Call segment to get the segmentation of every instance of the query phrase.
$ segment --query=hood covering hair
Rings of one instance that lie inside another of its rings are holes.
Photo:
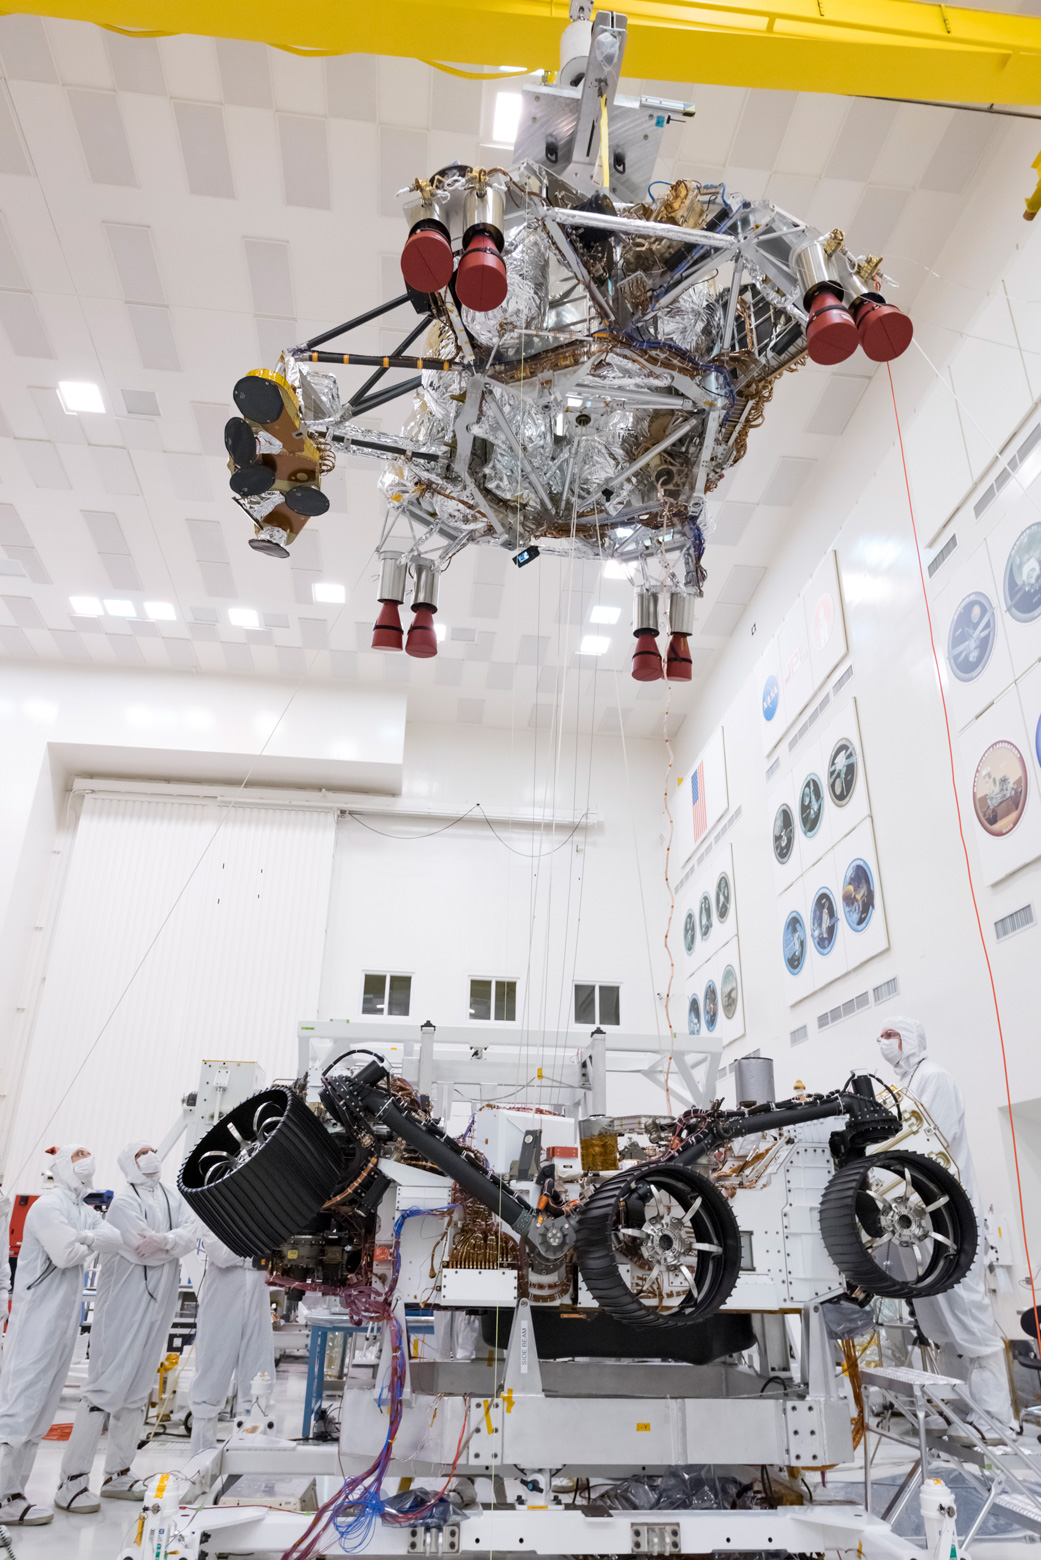
[[[892,1017],[885,1026],[895,1030],[901,1035],[902,1048],[899,1062],[895,1065],[899,1076],[906,1078],[926,1054],[927,1046],[926,1036],[923,1024],[915,1019],[904,1017]]]
[[[87,1146],[80,1143],[74,1142],[59,1146],[53,1153],[53,1164],[52,1173],[55,1184],[82,1195],[91,1190],[90,1186],[84,1184],[77,1175],[72,1162],[72,1155]]]
[[[133,1140],[120,1151],[117,1159],[118,1167],[130,1185],[152,1184],[156,1178],[147,1176],[142,1172],[137,1163],[136,1156],[142,1149],[151,1148],[153,1144],[148,1140]]]

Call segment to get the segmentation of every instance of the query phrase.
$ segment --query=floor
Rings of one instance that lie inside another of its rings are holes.
[[[74,1516],[57,1510],[53,1523],[37,1529],[15,1529],[11,1535],[17,1560],[116,1560],[132,1537],[139,1508],[130,1502],[104,1501],[98,1514]],[[293,1359],[279,1363],[274,1406],[279,1434],[291,1439],[300,1436],[306,1372],[305,1361]],[[134,1467],[144,1475],[180,1465],[189,1457],[189,1443],[185,1436],[168,1436],[156,1439],[140,1451]],[[27,1492],[36,1503],[51,1505],[58,1478],[64,1442],[43,1442]],[[980,1539],[972,1545],[972,1560],[1030,1560],[1035,1539]],[[901,1450],[883,1442],[873,1463],[876,1498],[886,1481],[898,1481],[908,1464]],[[862,1461],[829,1472],[828,1491],[834,1495],[848,1490],[851,1499],[858,1499],[862,1484]],[[64,1396],[56,1421],[70,1421],[75,1413],[78,1391]],[[95,1465],[94,1488],[100,1488],[104,1449],[104,1440]]]

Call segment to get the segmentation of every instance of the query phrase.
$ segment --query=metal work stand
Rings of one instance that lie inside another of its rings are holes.
[[[918,1457],[883,1516],[886,1522],[895,1522],[929,1474],[930,1450],[954,1461],[985,1496],[982,1508],[960,1548],[965,1551],[995,1503],[1011,1511],[1041,1534],[1041,1452],[1036,1453],[1017,1443],[1003,1426],[973,1401],[965,1384],[957,1379],[908,1367],[887,1366],[862,1370],[865,1385],[879,1385],[894,1397],[905,1416],[916,1425]],[[957,1444],[927,1430],[928,1414],[938,1414],[959,1439]],[[865,1504],[869,1511],[870,1492],[869,1424],[865,1413]],[[961,1413],[953,1405],[957,1398],[966,1406]],[[983,1423],[990,1440],[976,1426]]]
[[[332,1319],[314,1319],[309,1322],[308,1368],[301,1435],[304,1440],[310,1439],[316,1415],[321,1406],[324,1396],[326,1375],[325,1370],[329,1336],[334,1333],[342,1335],[344,1340],[344,1354],[341,1375],[345,1375],[348,1365],[348,1339],[367,1332],[367,1327]]]

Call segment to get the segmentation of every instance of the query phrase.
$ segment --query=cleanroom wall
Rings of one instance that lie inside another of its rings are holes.
[[[982,1189],[1022,1254],[1018,1207],[1008,1148],[1002,1057],[992,996],[959,834],[944,712],[933,658],[888,373],[880,368],[831,457],[820,460],[791,533],[707,681],[678,745],[681,770],[689,770],[720,723],[724,733],[730,805],[743,813],[729,834],[739,910],[747,1031],[730,1056],[756,1049],[775,1057],[778,1089],[787,1094],[798,1077],[812,1088],[835,1087],[853,1066],[885,1072],[875,1040],[887,1017],[904,1012],[924,1021],[931,1051],[962,1084]],[[1041,377],[1041,295],[1037,282],[1041,237],[1021,224],[1010,170],[996,167],[977,208],[981,239],[970,254],[951,244],[915,304],[916,346],[892,370],[924,566],[938,558],[927,584],[947,696],[954,681],[946,663],[948,618],[940,599],[949,579],[968,593],[978,549],[1005,526],[1041,520],[1036,456],[977,517],[979,498],[1001,469],[997,451],[1019,449],[1037,422]],[[772,847],[773,760],[797,770],[814,732],[787,749],[827,690],[832,696],[821,730],[843,701],[855,698],[889,947],[799,999],[783,960],[777,872]],[[1041,1065],[1036,1040],[1037,925],[999,941],[994,924],[1028,903],[1041,910],[1041,862],[1034,860],[989,882],[965,771],[960,711],[951,708],[954,760],[977,901],[1000,999],[1013,1102],[1041,1095]],[[812,575],[832,546],[837,554],[849,654],[811,695],[779,746],[763,738],[764,655]],[[1035,1262],[1041,1245],[1041,1209],[1028,1198],[1027,1226]],[[1041,658],[1041,619],[1022,636],[1020,655]],[[756,472],[750,468],[724,496],[750,498]],[[1032,805],[1039,806],[1037,765],[1024,743]],[[987,589],[1003,619],[1002,579]],[[836,700],[833,687],[848,664],[853,674]],[[868,1004],[846,1016],[840,1010],[866,992]],[[896,979],[899,991],[875,1001],[875,992]]]
[[[413,1022],[466,1023],[470,977],[518,979],[518,1033],[528,1045],[545,1029],[559,1050],[585,1033],[569,1025],[573,979],[619,984],[624,1027],[653,1033],[662,959],[656,926],[645,936],[640,893],[653,904],[656,836],[633,823],[657,816],[661,774],[654,743],[555,731],[404,726],[404,697],[328,686],[306,690],[251,782],[287,827],[264,822],[246,794],[241,818],[224,830],[137,975],[126,930],[159,926],[220,820],[214,794],[230,798],[292,690],[292,684],[11,666],[5,684],[7,981],[3,1005],[4,1111],[0,1163],[31,1190],[40,1164],[23,1165],[56,1101],[70,1090],[50,1133],[105,1134],[104,1160],[111,1161],[120,1134],[165,1129],[195,1082],[200,1055],[260,1060],[271,1074],[295,1069],[297,1018],[361,1018],[361,982],[366,969],[406,970],[414,976]],[[68,786],[76,775],[109,775],[99,787],[132,798],[109,804],[136,820],[118,830],[120,855],[113,855],[95,825],[85,832]],[[258,827],[279,873],[279,890],[245,906]],[[312,835],[304,804],[329,820],[328,840],[307,850],[313,869],[299,878],[293,828]],[[229,918],[216,876],[233,845],[243,916]],[[269,1007],[278,1011],[278,1033],[256,1007],[265,960],[273,965]],[[497,830],[470,820],[422,840],[480,801]],[[92,1043],[131,974],[131,986],[95,1050]],[[360,805],[387,810],[365,814],[369,830],[348,815]]]

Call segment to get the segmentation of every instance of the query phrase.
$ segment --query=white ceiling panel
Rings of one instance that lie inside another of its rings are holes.
[[[428,129],[430,124],[431,67],[418,60],[393,57],[379,57],[376,62],[378,86],[378,116],[381,123],[411,128]]]
[[[115,86],[122,91],[166,96],[167,89],[158,43],[155,39],[127,37],[107,30],[103,36],[110,63]]]
[[[45,623],[34,600],[27,596],[10,594],[0,598],[14,623],[24,629],[45,628]]]
[[[325,61],[320,58],[310,58],[275,49],[270,55],[274,94],[274,105],[279,111],[323,116],[327,113],[326,96]]]
[[[805,432],[831,436],[836,436],[842,433],[866,390],[869,380],[866,376],[855,376],[847,373],[837,372],[830,376],[811,415],[805,424]]]
[[[735,546],[739,544],[746,528],[756,511],[758,505],[748,502],[725,501],[716,511],[714,528],[711,532],[711,541],[714,546]]]
[[[331,195],[329,175],[329,153],[325,119],[310,116],[279,114],[277,118],[282,162],[284,199],[287,206],[331,209]]]
[[[415,176],[410,170],[427,166],[427,137],[423,131],[382,125],[379,136],[379,187],[380,211],[383,216],[394,218],[400,216],[400,207],[396,199],[397,192],[408,185]]]
[[[14,355],[25,358],[54,358],[55,355],[32,294],[6,291],[0,291],[0,321]]]
[[[0,625],[0,649],[6,655],[16,659],[26,659],[34,657],[35,652],[23,630],[16,627],[11,627]]]
[[[19,439],[15,441],[34,484],[41,489],[69,490],[71,484],[60,456],[54,445],[48,441]]]
[[[855,253],[883,253],[887,250],[891,236],[910,197],[910,191],[906,189],[894,189],[871,185],[865,188],[847,233],[847,239]]]
[[[881,146],[891,127],[896,115],[896,106],[891,103],[862,98],[851,103],[834,144],[824,172],[830,178],[866,181],[870,176]]]
[[[234,199],[235,192],[223,110],[219,105],[176,101],[173,106],[188,188],[192,195]]]
[[[378,57],[361,54],[350,54],[325,60],[326,91],[328,112],[331,117],[356,121],[374,121],[378,116]]]
[[[162,305],[167,302],[160,276],[151,229],[146,226],[104,223],[104,230],[124,298],[129,302]]]
[[[718,638],[731,636],[745,609],[742,605],[718,603],[710,611],[704,622],[703,632],[710,637]]]
[[[46,82],[58,82],[58,76],[47,38],[43,21],[39,17],[19,14],[0,17],[0,52],[5,76],[13,79]]]
[[[218,38],[216,45],[219,72],[225,102],[239,106],[269,109],[273,104],[267,47],[259,43]]]
[[[186,523],[195,556],[199,562],[228,562],[228,554],[223,529],[219,522],[210,520],[188,519]],[[206,620],[210,620],[208,614]]]
[[[206,462],[203,456],[190,453],[167,453],[166,462],[170,475],[171,488],[175,497],[188,502],[211,502],[214,496],[208,475]]]
[[[748,94],[729,152],[729,160],[739,167],[771,169],[785,135],[795,107],[797,94],[792,92],[760,91]]]
[[[132,303],[127,303],[126,308],[140,357],[141,367],[179,373],[181,366],[168,309],[163,307]]]
[[[110,90],[116,85],[108,52],[105,46],[105,34],[103,30],[87,22],[74,22],[67,26],[55,28],[52,33],[45,22],[49,46],[60,78],[65,84]]]
[[[10,105],[5,84],[0,94],[0,173],[4,174],[29,176],[31,172]]]
[[[817,179],[823,175],[825,167],[850,105],[849,99],[822,94],[804,93],[798,95],[784,137],[777,150],[776,160],[772,165],[779,172]]]
[[[136,185],[137,180],[117,96],[114,92],[69,87],[66,92],[90,176],[94,183],[129,186]]]
[[[724,604],[746,606],[750,600],[766,572],[765,567],[750,565],[735,565],[729,572],[719,592],[717,601]]]
[[[245,238],[244,247],[254,312],[259,315],[291,317],[297,313],[293,295],[289,242],[280,240]]]
[[[815,465],[815,461],[806,457],[783,456],[777,463],[765,487],[761,502],[770,506],[786,507],[792,503]]]
[[[956,114],[921,177],[921,184],[924,189],[946,193],[959,194],[965,190],[984,152],[991,142],[996,128],[994,121],[984,114],[967,112]]]
[[[220,563],[200,561],[198,566],[206,593],[212,597],[234,600],[237,594],[230,565]]]
[[[28,290],[29,286],[25,273],[15,248],[6,220],[0,215],[0,288],[12,290]]]
[[[125,448],[97,446],[91,450],[103,491],[112,495],[136,495],[140,490],[132,458]]]
[[[117,515],[110,511],[83,511],[82,516],[97,551],[102,554],[130,554],[126,539]]]

